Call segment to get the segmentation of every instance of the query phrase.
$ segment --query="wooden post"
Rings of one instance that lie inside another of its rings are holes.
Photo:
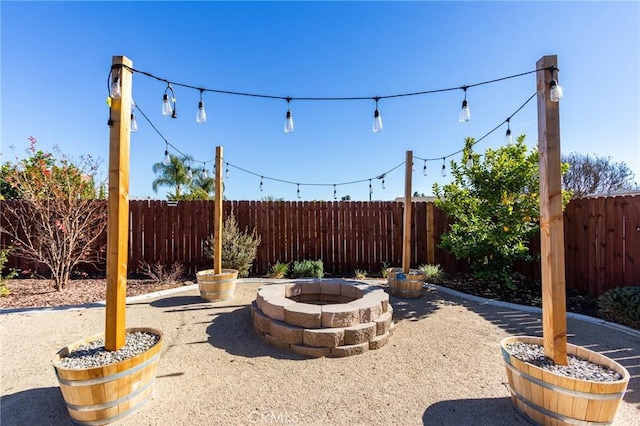
[[[121,85],[121,97],[111,101],[111,119],[113,123],[110,128],[109,171],[107,245],[107,273],[105,341],[105,349],[109,351],[116,351],[125,345],[125,326],[126,286],[128,251],[129,215],[130,118],[131,114],[132,90],[132,74],[127,68],[119,68]],[[123,56],[113,56],[112,65],[125,65],[132,68],[132,61]]]
[[[543,338],[545,355],[559,365],[567,365],[567,345],[564,250],[560,146],[559,111],[559,103],[550,101],[550,83],[556,72],[549,67],[557,67],[557,56],[543,56],[536,64],[537,79],[538,132],[540,195],[540,223],[543,311]]]
[[[427,264],[435,264],[435,235],[434,231],[435,227],[434,204],[433,202],[427,202],[426,228],[427,248]]]
[[[412,151],[406,151],[405,172],[405,188],[404,211],[403,243],[402,264],[403,271],[405,274],[409,273],[411,257],[411,237],[412,193],[412,180],[413,160]]]
[[[222,175],[223,153],[223,146],[216,146],[215,169],[215,184],[214,219],[214,274],[220,274],[222,269],[221,267],[222,247],[223,212],[223,190]]]

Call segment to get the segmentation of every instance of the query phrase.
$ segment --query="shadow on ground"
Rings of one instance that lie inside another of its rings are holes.
[[[624,366],[631,376],[624,400],[630,403],[640,404],[640,337],[630,335],[604,326],[569,318],[567,321],[568,343],[580,346],[602,354]],[[488,321],[514,336],[531,336],[542,337],[542,327],[541,314],[516,311],[475,302],[451,296],[444,296],[449,300],[453,301],[478,314]],[[600,329],[598,333],[593,332],[594,326]]]
[[[274,347],[266,343],[254,332],[251,320],[250,306],[244,306],[232,311],[218,314],[207,328],[208,342],[213,346],[222,349],[231,354],[246,357],[258,357],[265,356],[280,359],[302,360],[306,359],[286,350]]]
[[[422,417],[423,425],[433,426],[440,425],[446,426],[453,425],[496,426],[503,425],[507,426],[516,425],[531,425],[525,418],[514,409],[510,399],[506,397],[504,398],[466,399],[444,401],[433,404],[426,409]]]
[[[393,308],[393,318],[396,322],[400,320],[418,321],[429,316],[439,309],[439,296],[433,291],[425,290],[422,291],[422,297],[413,299],[402,298],[389,294],[389,301]],[[384,290],[388,292],[388,288]]]
[[[31,389],[0,397],[0,422],[4,425],[22,425],[26,426],[35,425],[43,426],[47,425],[54,426],[73,425],[60,390],[58,387],[48,387]],[[25,407],[32,407],[26,410]]]

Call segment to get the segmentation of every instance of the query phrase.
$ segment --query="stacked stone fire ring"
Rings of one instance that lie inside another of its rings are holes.
[[[389,303],[389,296],[381,288],[358,282],[343,280],[302,280],[291,283],[265,285],[258,289],[256,301],[252,303],[252,320],[255,331],[268,343],[274,346],[287,349],[304,357],[342,357],[361,354],[369,350],[379,349],[388,343],[393,327],[392,314],[393,310]]]

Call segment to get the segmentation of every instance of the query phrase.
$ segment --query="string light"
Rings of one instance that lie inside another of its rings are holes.
[[[300,199],[301,199],[300,192],[300,185],[298,182],[297,187],[297,198]]]
[[[203,179],[206,180],[208,179],[208,173],[206,167],[206,162],[203,162]]]
[[[264,179],[261,175],[261,178],[259,186],[259,189],[262,193],[263,189],[263,179]]]
[[[164,155],[163,164],[166,166],[170,164],[170,157],[168,149],[168,141],[166,144]]]
[[[383,190],[386,189],[385,184],[385,179],[383,175],[382,179],[381,184]]]
[[[369,180],[369,192],[370,198],[373,193],[372,182],[370,178]]]
[[[442,177],[446,177],[446,167],[445,163],[446,157],[443,157],[443,162],[441,171],[441,175]]]
[[[191,180],[193,176],[192,173],[191,166],[191,162],[189,162],[189,164],[187,168],[186,177],[189,180]]]
[[[121,91],[120,76],[121,70],[117,69],[113,76],[113,80],[111,81],[110,88],[110,97],[115,100],[120,99],[121,95]],[[112,70],[113,72],[113,67]]]
[[[287,109],[285,122],[284,127],[284,132],[287,133],[292,133],[294,130],[294,124],[291,110],[290,109],[290,103],[291,99],[292,98],[288,97],[286,98],[287,102]]]
[[[175,93],[171,83],[167,83],[167,88],[166,88],[163,96],[162,113],[163,115],[168,116],[170,115],[173,118],[177,118],[176,103]],[[168,92],[171,92],[171,98],[169,98]]]
[[[382,118],[380,113],[378,109],[378,102],[380,98],[376,97],[372,99],[376,100],[375,101],[374,122],[373,120],[373,131],[374,133],[378,133],[382,131],[383,129]]]
[[[333,186],[334,190],[333,188],[333,197],[335,201],[337,198],[337,191],[335,183]]]
[[[427,176],[427,162],[428,161],[424,160],[423,171],[423,176]]]
[[[470,110],[468,105],[467,96],[467,90],[469,86],[463,86],[462,88],[464,91],[464,98],[459,116],[459,122],[464,123],[469,121],[470,119]]]
[[[469,152],[466,164],[467,169],[472,169],[474,165],[473,156],[472,158],[471,152]]]
[[[550,84],[550,100],[553,102],[558,102],[562,99],[563,95],[563,89],[558,83],[556,79],[552,79],[551,83]]]
[[[202,96],[204,91],[204,89],[199,89],[200,91],[200,98],[198,106],[198,110],[196,116],[196,122],[200,124],[204,124],[207,120],[206,113]]]
[[[171,115],[173,119],[177,117],[175,95],[172,85],[197,90],[201,92],[210,92],[231,95],[286,100],[289,106],[291,100],[318,101],[350,101],[372,99],[370,96],[366,97],[361,96],[351,97],[289,97],[256,93],[240,92],[224,90],[204,88],[182,83],[171,82],[165,78],[159,77],[148,72],[135,69],[125,64],[113,64],[109,76],[110,91],[116,81],[119,83],[114,86],[120,87],[120,69],[124,68],[133,73],[139,73],[151,78],[167,83],[167,87],[163,99],[163,115]],[[378,107],[378,100],[383,99],[424,95],[463,89],[465,96],[459,118],[462,123],[470,120],[470,112],[466,96],[467,88],[494,83],[534,73],[543,70],[557,71],[556,67],[552,66],[544,68],[538,69],[463,86],[413,92],[393,94],[382,96],[377,96],[373,98],[376,102],[376,112],[374,112],[374,131],[378,132],[382,130],[381,116]],[[556,103],[562,96],[562,89],[554,78],[551,83],[552,98]],[[293,118],[289,108],[285,125],[285,133],[293,133]],[[116,97],[118,89],[114,88]],[[173,95],[169,99],[169,92]],[[113,73],[114,69],[118,72]]]
[[[512,133],[510,127],[510,118],[507,118],[506,123],[507,121],[507,128],[505,136],[505,142],[506,146],[512,146],[513,142]]]
[[[225,178],[229,178],[229,165],[228,163],[224,163],[226,164],[225,174]]]

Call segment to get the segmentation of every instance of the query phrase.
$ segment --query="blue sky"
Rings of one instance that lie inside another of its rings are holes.
[[[602,155],[626,162],[640,180],[640,2],[84,2],[1,2],[1,78],[2,162],[23,155],[32,135],[44,151],[56,146],[74,158],[86,153],[104,159],[103,176],[108,162],[107,77],[113,55],[129,56],[135,68],[172,81],[213,89],[295,97],[371,97],[463,86],[535,69],[536,60],[545,55],[558,55],[560,80],[565,96],[560,105],[562,151]],[[471,121],[464,124],[457,122],[463,91],[380,100],[384,131],[372,133],[374,101],[291,101],[296,131],[283,133],[286,101],[204,93],[208,121],[203,126],[195,122],[199,91],[176,87],[178,120],[160,115],[165,84],[135,73],[133,85],[134,100],[171,144],[200,161],[213,160],[216,145],[224,146],[224,158],[230,165],[224,196],[236,200],[256,200],[268,195],[296,201],[298,186],[270,181],[268,177],[294,182],[330,184],[326,186],[300,186],[300,200],[333,200],[333,184],[365,179],[363,184],[336,186],[338,199],[347,194],[355,200],[369,200],[369,178],[373,178],[373,200],[390,200],[404,194],[404,174],[402,166],[385,177],[386,190],[376,178],[404,161],[407,149],[417,157],[441,159],[427,163],[428,176],[422,176],[423,162],[416,160],[412,189],[431,195],[433,182],[446,183],[450,177],[440,177],[442,158],[462,148],[466,136],[479,138],[505,120],[535,92],[535,74],[468,89]],[[131,135],[130,196],[164,199],[166,191],[152,192],[152,164],[161,161],[166,144],[138,113],[139,132]],[[510,120],[514,135],[525,134],[530,148],[538,141],[535,98]],[[503,144],[506,125],[476,145],[477,152]],[[234,165],[265,177],[262,193],[259,188],[260,178],[241,171]]]

